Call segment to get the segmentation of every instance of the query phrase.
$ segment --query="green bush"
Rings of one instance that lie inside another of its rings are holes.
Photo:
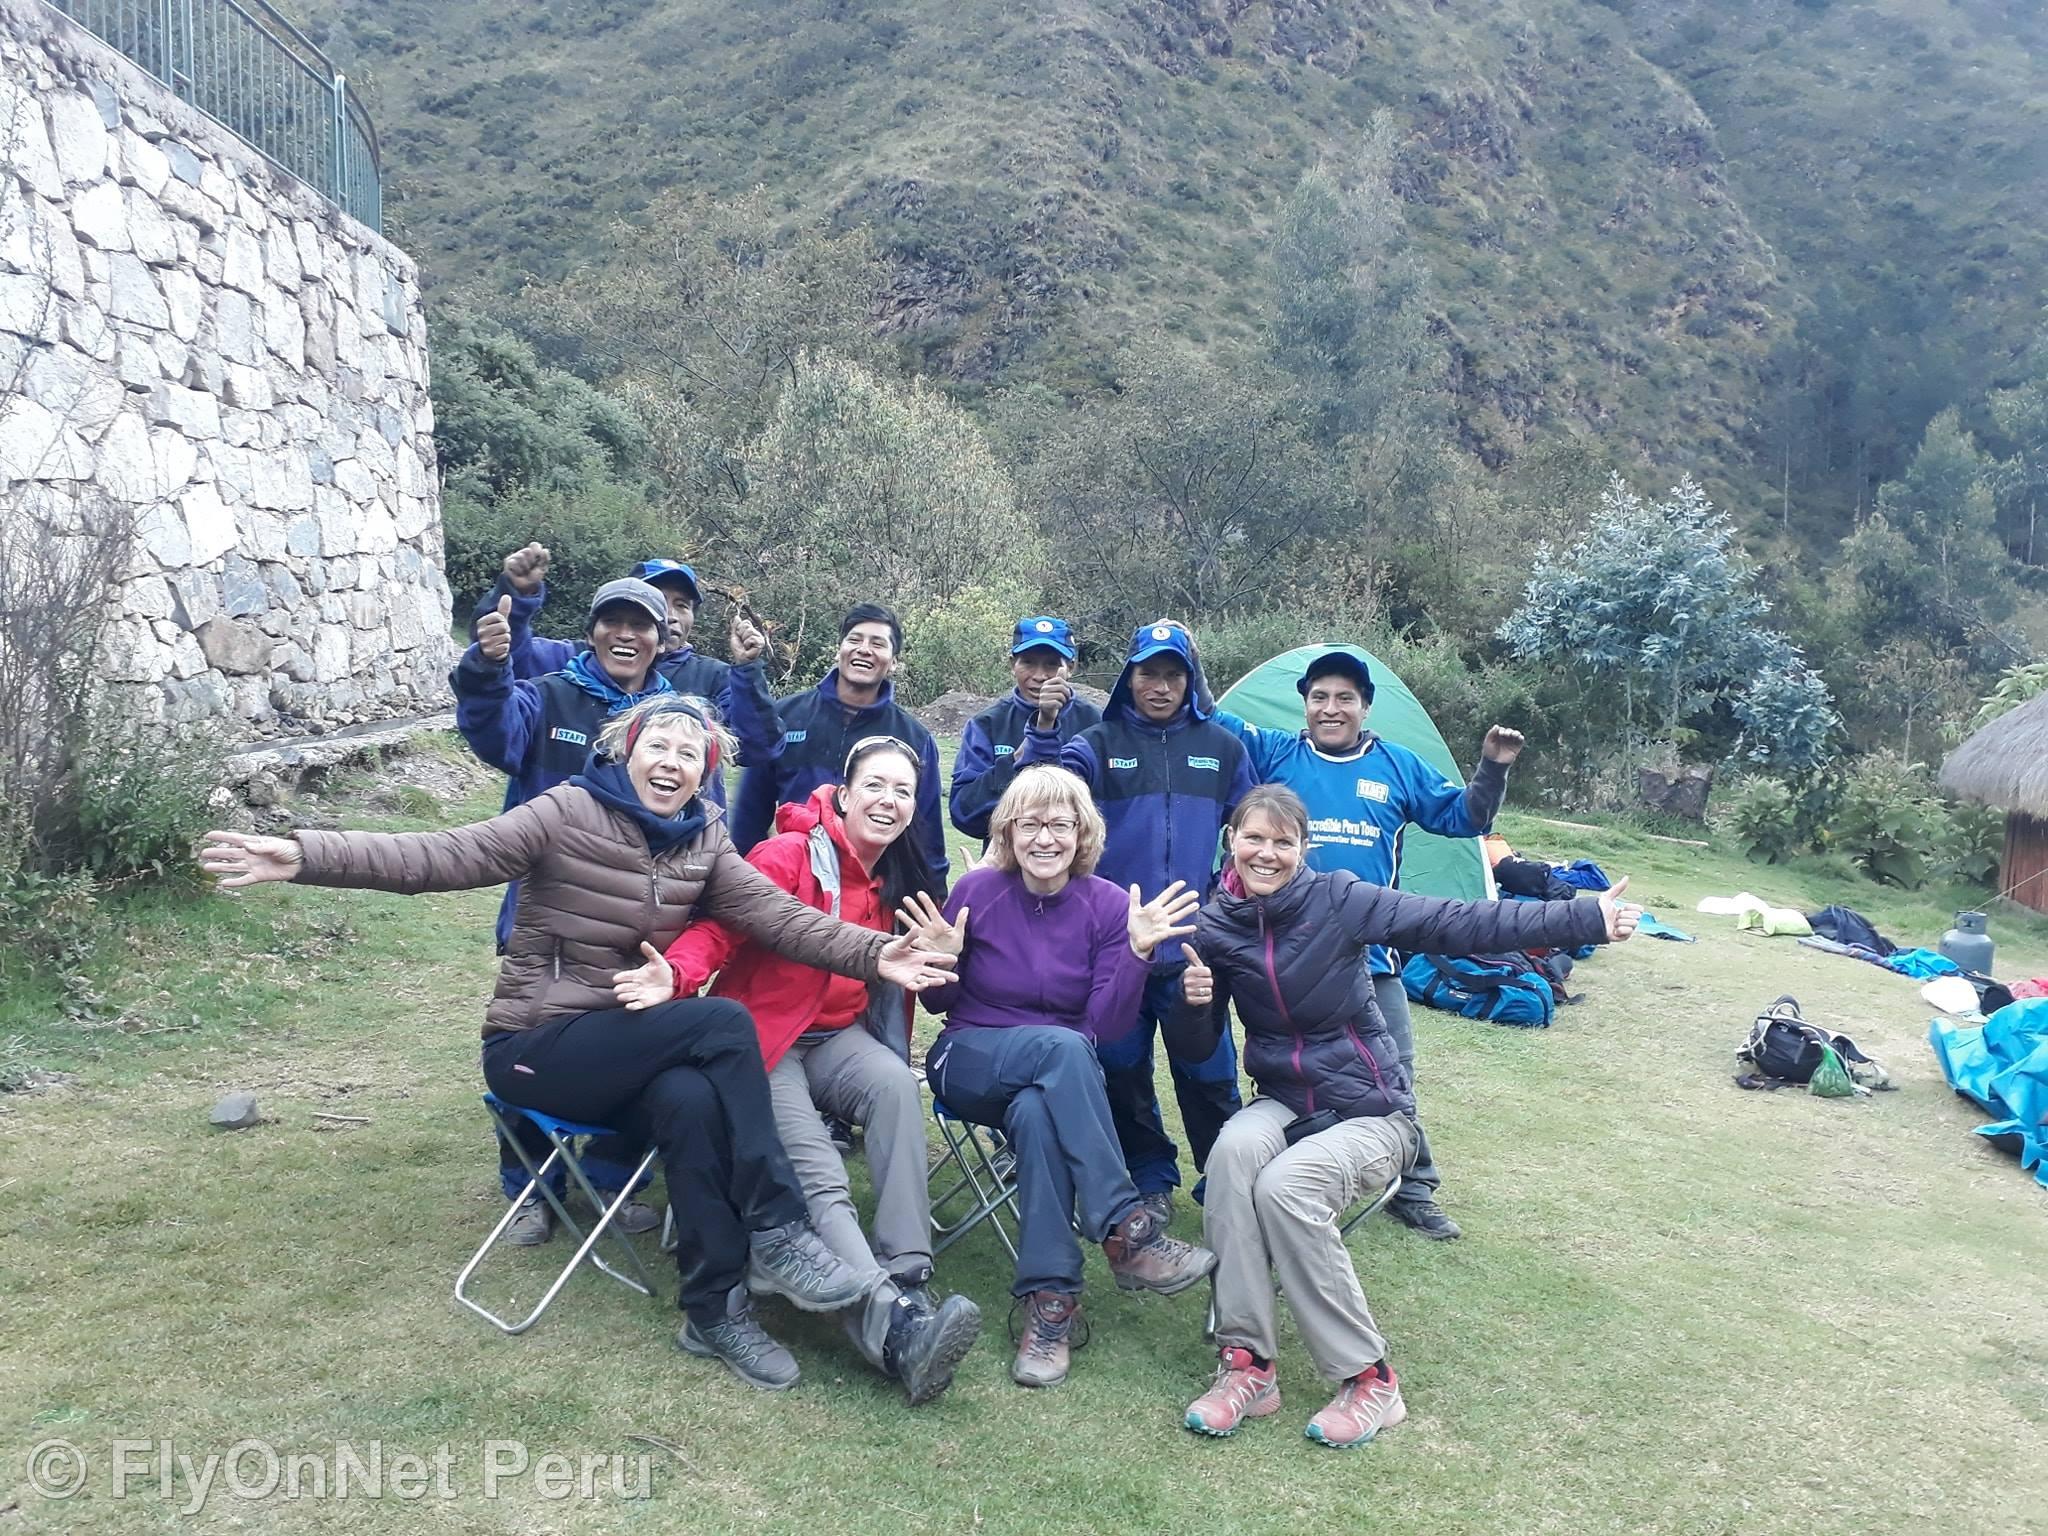
[[[546,544],[552,556],[548,579],[548,602],[536,627],[542,633],[573,638],[583,635],[589,600],[602,583],[627,575],[635,564],[652,556],[688,559],[688,532],[649,504],[641,490],[601,478],[570,492],[515,490],[493,500],[452,493],[444,504],[444,531],[449,582],[457,625],[465,630],[478,602],[497,581],[505,555],[531,541]]]
[[[1793,794],[1785,782],[1754,776],[1714,798],[1714,824],[1741,845],[1748,857],[1774,864],[1805,850],[1810,840],[1802,834]]]
[[[82,873],[47,875],[26,867],[0,854],[0,980],[66,962],[90,949],[99,928],[94,881]]]
[[[1891,753],[1870,753],[1856,760],[1842,776],[1839,806],[1822,840],[1823,845],[1840,850],[1877,879],[1914,889],[1929,880],[1982,885],[1996,874],[2002,838],[2002,815],[1997,811],[1945,801],[1935,790],[1930,769],[1908,764]]]
[[[996,697],[1012,687],[1008,651],[1012,630],[1019,617],[1039,611],[1039,595],[1020,581],[998,577],[988,583],[964,587],[945,600],[909,608],[901,615],[905,628],[905,653],[896,675],[896,695],[906,705],[919,705],[955,688]]]
[[[212,823],[209,800],[219,781],[220,757],[197,730],[166,733],[125,729],[109,709],[103,708],[93,720],[88,749],[81,757],[71,803],[77,867],[97,881],[110,882],[141,876],[190,875],[194,845]]]

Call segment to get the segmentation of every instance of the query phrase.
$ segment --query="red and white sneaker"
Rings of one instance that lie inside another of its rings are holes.
[[[1189,1406],[1184,1417],[1185,1427],[1202,1434],[1219,1437],[1232,1435],[1246,1418],[1262,1417],[1276,1412],[1281,1406],[1274,1365],[1257,1366],[1250,1351],[1236,1346],[1223,1346],[1219,1353],[1219,1362],[1212,1386]]]
[[[1407,1416],[1398,1381],[1383,1361],[1377,1369],[1371,1368],[1342,1383],[1335,1398],[1312,1418],[1304,1431],[1307,1438],[1334,1449],[1350,1449],[1369,1443],[1381,1431],[1401,1423]]]

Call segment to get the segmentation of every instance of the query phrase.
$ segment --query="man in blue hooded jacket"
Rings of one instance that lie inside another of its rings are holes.
[[[778,729],[763,663],[767,640],[760,628],[735,608],[728,640],[731,664],[697,652],[690,639],[702,598],[694,568],[678,560],[652,557],[637,564],[630,575],[655,588],[665,599],[668,614],[654,667],[676,693],[707,699],[735,737],[739,764],[768,757]],[[586,643],[536,636],[531,628],[547,597],[546,576],[552,558],[546,546],[531,542],[505,557],[498,581],[479,603],[472,624],[472,636],[489,615],[502,609],[510,627],[510,672],[515,679],[535,679],[563,669]],[[711,776],[703,787],[715,804],[727,804],[723,773]]]
[[[1311,659],[1296,685],[1303,698],[1306,730],[1296,733],[1254,727],[1224,711],[1218,721],[1237,731],[1250,752],[1258,782],[1283,784],[1300,796],[1310,815],[1308,862],[1316,870],[1348,869],[1366,881],[1389,888],[1398,884],[1401,832],[1410,822],[1441,837],[1470,838],[1488,833],[1503,802],[1508,770],[1524,744],[1520,733],[1496,724],[1487,732],[1478,769],[1468,784],[1456,785],[1410,750],[1364,729],[1375,688],[1365,659],[1349,648],[1332,648]],[[1436,1201],[1441,1178],[1419,1121],[1417,1154],[1389,1211],[1418,1233],[1435,1240],[1456,1239],[1461,1230]],[[1384,945],[1368,951],[1375,996],[1412,1085],[1414,1078],[1413,1026],[1398,966]]]
[[[1015,626],[1010,654],[1015,689],[967,722],[955,760],[949,801],[953,825],[966,835],[987,842],[991,815],[1017,773],[1016,755],[1031,724],[1052,731],[1062,745],[1103,718],[1093,704],[1075,696],[1070,679],[1077,650],[1070,625],[1064,619],[1045,615],[1021,618]]]
[[[506,594],[476,621],[477,636],[449,677],[456,698],[457,729],[480,759],[509,775],[503,809],[507,811],[582,773],[600,727],[607,718],[656,694],[675,691],[654,665],[669,613],[662,594],[643,580],[627,578],[605,584],[594,596],[589,613],[585,648],[574,652],[560,669],[532,679],[515,677],[512,661],[511,595]],[[536,1197],[507,1230],[508,1240],[521,1246],[544,1242],[552,1231],[549,1208]],[[615,1191],[633,1168],[615,1148],[601,1148],[584,1160],[595,1187]],[[508,1200],[518,1197],[528,1178],[510,1147],[500,1145],[501,1182]],[[516,880],[507,885],[495,934],[501,952],[511,932],[520,887]],[[646,1207],[635,1205],[620,1214],[626,1230],[644,1230],[654,1219]],[[536,1131],[526,1144],[539,1161],[551,1149]]]
[[[890,736],[911,749],[920,765],[914,812],[918,848],[933,877],[933,895],[942,891],[948,869],[936,743],[928,729],[894,699],[891,678],[902,649],[902,625],[893,611],[879,604],[859,604],[843,618],[837,663],[815,687],[775,701],[780,733],[763,758],[748,763],[734,807],[730,835],[744,854],[770,834],[778,806],[803,803],[819,785],[839,782],[850,749],[868,736]]]
[[[1087,781],[1106,822],[1107,840],[1096,874],[1123,886],[1137,885],[1148,899],[1176,880],[1205,893],[1216,871],[1220,834],[1237,801],[1254,786],[1249,754],[1235,731],[1218,724],[1193,637],[1182,624],[1165,619],[1139,628],[1101,721],[1061,744],[1057,730],[1030,724],[1017,764],[1055,761]],[[1179,1177],[1177,1145],[1165,1134],[1154,1083],[1153,1039],[1158,1023],[1177,1007],[1183,959],[1176,948],[1155,957],[1136,1028],[1128,1037],[1099,1047],[1110,1107],[1133,1184],[1156,1212],[1169,1218]],[[1196,1169],[1201,1169],[1225,1121],[1241,1106],[1235,1048],[1227,1031],[1213,1053],[1200,1063],[1167,1059]]]

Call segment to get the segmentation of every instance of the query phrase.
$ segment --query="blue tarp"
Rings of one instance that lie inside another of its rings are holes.
[[[1929,1021],[1929,1040],[1950,1086],[1999,1118],[1975,1132],[2003,1146],[2016,1144],[2022,1168],[2033,1170],[2038,1181],[2048,1187],[2048,998],[2020,1000],[1994,1012],[1982,1026],[1962,1025],[1939,1019]]]

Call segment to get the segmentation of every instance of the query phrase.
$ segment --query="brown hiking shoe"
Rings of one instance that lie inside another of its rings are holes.
[[[1055,1291],[1036,1291],[1021,1299],[1025,1308],[1025,1324],[1011,1372],[1014,1381],[1027,1387],[1043,1387],[1060,1383],[1068,1373],[1074,1330],[1081,1317],[1080,1297]]]
[[[1215,1268],[1217,1260],[1212,1251],[1169,1236],[1154,1212],[1140,1205],[1103,1240],[1103,1251],[1120,1290],[1149,1290],[1170,1296],[1197,1284]]]

